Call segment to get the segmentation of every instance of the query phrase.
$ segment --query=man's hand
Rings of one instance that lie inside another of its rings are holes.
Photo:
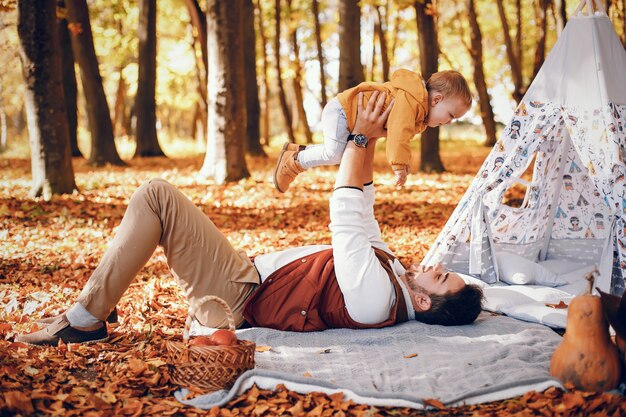
[[[376,140],[381,137],[386,135],[385,123],[393,106],[393,100],[390,104],[388,108],[382,111],[386,96],[385,93],[374,92],[370,98],[366,107],[363,106],[363,94],[360,93],[358,99],[358,110],[357,117],[353,133],[359,133],[365,135],[368,139],[368,145],[365,149],[357,147],[353,141],[348,141],[341,160],[335,184],[335,188],[344,187],[352,187],[362,189],[363,185],[372,181],[373,177],[373,157],[375,149]]]
[[[375,139],[386,136],[387,131],[384,127],[394,103],[393,99],[385,111],[382,111],[386,98],[386,92],[374,91],[365,107],[363,104],[363,93],[359,93],[358,98],[358,106],[357,117],[353,131],[353,133],[360,133],[364,135],[371,141],[375,143]]]

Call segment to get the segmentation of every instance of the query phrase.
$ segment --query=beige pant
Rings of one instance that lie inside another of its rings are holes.
[[[225,237],[201,210],[171,184],[162,179],[153,179],[142,185],[133,195],[115,237],[78,298],[78,302],[97,318],[104,320],[118,302],[140,270],[151,257],[158,245],[163,247],[169,266],[186,296],[197,319],[204,325],[214,327],[227,327],[226,319],[222,307],[212,302],[201,304],[198,300],[207,295],[215,295],[225,300],[232,309],[236,325],[243,323],[242,312],[246,299],[260,283],[259,275],[244,251],[236,251]]]

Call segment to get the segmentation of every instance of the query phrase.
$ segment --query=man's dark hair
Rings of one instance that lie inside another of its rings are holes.
[[[474,322],[481,311],[482,307],[483,292],[479,286],[472,284],[468,284],[460,291],[443,295],[430,294],[431,303],[431,307],[428,311],[422,312],[415,311],[415,320],[429,324],[435,324],[447,326],[465,325]]]

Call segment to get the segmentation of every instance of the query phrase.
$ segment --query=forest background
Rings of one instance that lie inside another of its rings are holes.
[[[0,70],[0,151],[6,157],[27,157],[29,135],[33,172],[32,195],[53,193],[71,192],[75,186],[65,147],[66,129],[72,157],[86,156],[91,165],[123,164],[134,156],[195,155],[207,153],[200,173],[219,182],[240,180],[250,174],[243,154],[264,155],[268,149],[287,140],[302,143],[320,142],[319,117],[324,104],[337,93],[364,80],[385,81],[396,68],[408,68],[421,72],[425,78],[437,70],[455,69],[467,76],[475,96],[475,106],[456,126],[427,130],[416,143],[420,150],[422,172],[445,170],[439,154],[439,139],[471,139],[492,146],[497,140],[497,123],[506,123],[579,1],[563,0],[423,0],[419,1],[329,0],[239,0],[227,1],[171,0],[110,1],[58,0],[54,16],[46,16],[45,7],[15,0],[1,0],[0,5],[0,59],[4,64]],[[626,43],[626,0],[611,0],[605,5],[622,42]],[[57,67],[61,61],[63,93],[54,89],[59,74],[48,77],[49,89],[35,83],[37,64],[44,69]],[[52,37],[53,30],[58,41],[38,44],[36,33]],[[24,45],[31,41],[33,51],[20,50],[20,36]],[[33,113],[30,136],[26,128],[29,110]],[[52,121],[35,114],[46,107]],[[63,95],[65,107],[53,106]],[[27,85],[33,86],[33,94],[27,94]],[[66,117],[67,127],[57,124]]]
[[[188,308],[159,248],[118,305],[121,326],[111,332],[112,341],[95,345],[39,349],[11,342],[17,333],[34,330],[32,319],[65,312],[93,272],[119,224],[133,191],[148,178],[163,177],[178,187],[221,229],[232,243],[252,255],[299,245],[328,243],[328,195],[332,191],[336,167],[321,168],[300,176],[286,195],[274,191],[271,178],[276,156],[284,141],[321,142],[319,119],[324,102],[361,80],[385,81],[396,68],[410,68],[427,76],[436,70],[457,69],[466,76],[476,100],[470,112],[457,123],[428,131],[412,143],[422,173],[410,176],[405,188],[396,188],[381,145],[375,160],[377,191],[376,211],[382,233],[402,262],[419,261],[441,230],[560,33],[579,2],[572,0],[422,0],[418,1],[328,0],[93,0],[0,0],[0,267],[0,415],[202,415],[201,411],[179,404],[171,395],[179,387],[170,382],[164,356],[164,342],[180,335]],[[376,408],[318,394],[301,395],[277,386],[275,390],[252,389],[211,415],[416,415],[416,410]],[[496,403],[443,410],[440,415],[513,415],[531,410],[536,415],[625,415],[626,403],[621,396],[551,389]],[[619,38],[626,45],[626,0],[611,0],[608,11]]]

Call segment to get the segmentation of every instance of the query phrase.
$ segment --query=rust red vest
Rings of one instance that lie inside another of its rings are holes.
[[[375,249],[377,257],[388,274],[396,292],[396,301],[387,320],[377,324],[364,324],[354,321],[348,314],[343,296],[336,279],[332,249],[326,249],[295,260],[272,273],[247,300],[243,314],[248,323],[253,326],[303,332],[323,330],[329,328],[379,328],[393,325],[408,320],[406,303],[400,286],[388,263],[393,257],[381,250]]]

